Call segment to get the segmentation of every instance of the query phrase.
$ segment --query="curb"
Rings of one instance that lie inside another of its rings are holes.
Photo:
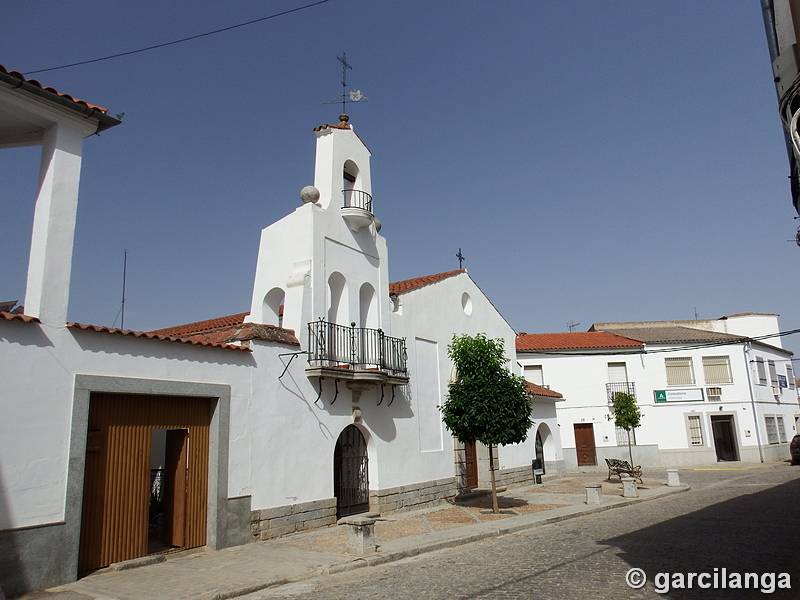
[[[586,515],[599,513],[677,494],[690,491],[691,487],[686,484],[664,493],[650,497],[642,497],[621,501],[529,522],[516,524],[506,527],[497,527],[481,532],[450,539],[426,543],[416,547],[382,554],[375,554],[311,571],[289,578],[281,578],[246,587],[220,591],[213,595],[210,600],[227,600],[272,587],[298,582],[320,576],[342,573],[365,567],[376,566],[452,547],[519,532],[540,526],[563,521]]]

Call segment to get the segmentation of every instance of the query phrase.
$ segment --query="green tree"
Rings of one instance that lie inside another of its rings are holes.
[[[612,402],[611,413],[607,418],[614,421],[615,426],[622,428],[627,432],[630,462],[631,466],[635,466],[632,458],[631,437],[631,431],[640,425],[642,414],[633,395],[623,392],[616,392],[613,397]]]
[[[489,339],[484,333],[472,337],[465,335],[454,335],[451,343],[448,347],[448,355],[453,360],[458,378],[448,385],[448,397],[440,408],[446,428],[461,442],[478,441],[489,447],[493,506],[493,512],[498,513],[498,508],[494,467],[493,446],[519,443],[525,440],[532,423],[530,415],[531,408],[523,377],[513,375],[506,367],[507,360],[504,354],[504,341],[500,339]]]

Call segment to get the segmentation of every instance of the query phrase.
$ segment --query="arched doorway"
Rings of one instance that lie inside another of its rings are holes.
[[[337,500],[337,518],[369,511],[369,501],[368,462],[366,439],[355,425],[349,425],[342,432],[337,441],[334,454],[334,494]]]
[[[535,466],[536,470],[541,470],[541,475],[544,475],[546,472],[545,468],[544,453],[544,447],[540,431],[537,430],[535,438],[535,451],[536,459]]]

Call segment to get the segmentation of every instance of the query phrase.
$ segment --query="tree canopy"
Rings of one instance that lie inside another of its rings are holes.
[[[474,338],[467,335],[454,335],[447,353],[455,364],[457,379],[449,384],[447,400],[440,408],[446,426],[456,438],[463,442],[478,441],[486,445],[503,445],[519,443],[525,440],[532,425],[530,404],[523,377],[514,375],[506,368],[507,360],[504,355],[504,342],[501,338],[491,339],[484,334],[477,334]]]
[[[623,392],[618,392],[614,394],[612,401],[611,416],[615,426],[619,427],[628,431],[639,426],[642,415],[640,410],[633,395]]]
[[[640,425],[642,414],[633,395],[625,392],[616,392],[612,399],[611,414],[607,417],[614,422],[615,426],[624,429],[627,433],[630,463],[632,467],[634,463],[632,455],[631,438],[631,431]]]

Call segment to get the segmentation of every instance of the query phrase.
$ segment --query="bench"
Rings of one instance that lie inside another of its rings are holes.
[[[609,471],[608,479],[610,479],[615,475],[622,479],[623,473],[639,480],[639,483],[642,483],[641,473],[642,474],[641,466],[631,466],[631,464],[626,461],[617,459],[611,459],[605,458]]]

